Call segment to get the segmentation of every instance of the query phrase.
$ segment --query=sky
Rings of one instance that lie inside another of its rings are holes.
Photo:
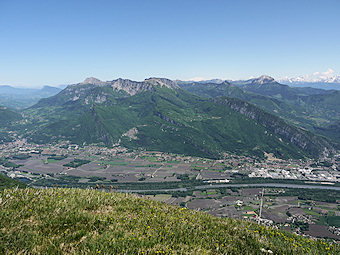
[[[336,0],[182,0],[125,0],[119,1],[91,0],[0,0],[0,84],[25,87],[39,87],[43,85],[55,85],[76,83],[92,76],[104,80],[112,80],[120,77],[135,80],[143,80],[149,77],[162,77],[185,80],[201,78],[244,79],[265,74],[277,78],[286,76],[291,77],[325,72],[330,69],[337,75],[340,71],[340,1]]]

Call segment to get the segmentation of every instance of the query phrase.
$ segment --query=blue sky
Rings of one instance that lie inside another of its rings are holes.
[[[340,1],[336,0],[238,0],[231,1],[223,0],[170,0],[109,1],[101,0],[58,0],[52,1],[46,0],[36,1],[0,0],[0,84],[7,84],[19,86],[33,86],[66,84],[79,82],[87,77],[93,76],[103,80],[111,80],[119,77],[140,80],[152,76],[176,79],[189,79],[195,77],[211,78],[240,79],[266,74],[275,77],[304,75],[324,71],[331,67],[338,74],[340,70]]]

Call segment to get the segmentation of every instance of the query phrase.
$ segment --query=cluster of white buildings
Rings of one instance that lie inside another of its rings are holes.
[[[304,180],[315,181],[336,182],[340,182],[340,172],[332,170],[326,171],[328,170],[320,170],[311,168],[305,169],[307,168],[288,169],[290,170],[284,169],[258,168],[253,168],[248,175],[250,177],[266,178],[279,179],[287,179]]]

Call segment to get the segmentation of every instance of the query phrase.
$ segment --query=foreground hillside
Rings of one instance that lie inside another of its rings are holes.
[[[272,254],[339,254],[340,250],[339,246],[286,233],[247,222],[230,219],[219,219],[206,214],[143,199],[130,195],[89,190],[71,189],[11,189],[0,192],[0,254],[82,254],[86,253],[95,254]]]

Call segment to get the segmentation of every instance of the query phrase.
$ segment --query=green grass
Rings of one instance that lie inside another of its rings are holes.
[[[245,205],[241,207],[243,208],[241,209],[248,211],[252,211],[255,209],[250,206]]]
[[[340,227],[340,216],[328,216],[327,219],[327,223],[331,226],[333,226]]]
[[[103,165],[119,166],[127,166],[130,164],[127,162],[119,160],[114,160],[116,161],[97,161],[99,162]]]
[[[48,159],[46,160],[48,164],[51,163],[56,163],[60,162],[60,160],[52,159]]]
[[[87,164],[91,162],[92,161],[80,159],[75,159],[69,163],[63,165],[63,166],[76,168],[85,164]]]
[[[207,191],[202,191],[199,193],[203,196],[210,195],[218,194],[218,192],[214,190],[208,190],[210,191],[205,190]]]
[[[310,210],[306,208],[301,209],[307,214],[318,217],[319,216],[321,215],[317,212],[313,210]]]
[[[144,158],[146,159],[146,160],[150,162],[158,162],[158,157],[153,156],[149,156]]]
[[[180,163],[180,161],[174,160],[170,161],[166,161],[166,163],[172,164],[176,164]]]
[[[265,254],[262,250],[271,250],[275,254],[308,254],[335,254],[339,254],[340,246],[319,240],[315,241],[307,238],[269,228],[245,221],[216,218],[207,214],[176,207],[126,194],[99,192],[101,191],[74,189],[24,189],[18,190],[11,189],[0,192],[0,254],[156,254]]]

